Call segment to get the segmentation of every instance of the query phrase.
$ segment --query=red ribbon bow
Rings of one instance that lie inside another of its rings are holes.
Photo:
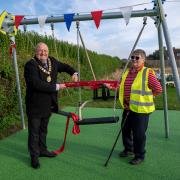
[[[76,123],[79,119],[79,118],[75,113],[71,113],[72,121],[73,119],[74,125],[72,131],[73,134],[76,135],[80,133],[80,130],[79,125],[76,124]]]
[[[68,130],[70,117],[67,117],[66,126],[64,137],[64,140],[62,146],[57,150],[53,151],[54,153],[58,155],[59,154],[63,152],[64,150],[66,141],[67,133]],[[80,129],[78,125],[76,123],[79,119],[79,117],[74,113],[70,113],[71,115],[72,121],[73,119],[74,125],[72,131],[73,134],[76,135],[80,133]]]

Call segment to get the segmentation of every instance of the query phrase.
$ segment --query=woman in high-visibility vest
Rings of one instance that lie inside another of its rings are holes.
[[[144,161],[145,157],[146,131],[148,126],[149,116],[155,109],[154,101],[153,100],[153,96],[160,94],[162,92],[162,88],[159,81],[157,79],[153,70],[144,66],[144,64],[146,57],[144,50],[138,49],[133,52],[131,59],[131,67],[126,70],[122,77],[120,85],[119,94],[119,98],[122,108],[124,109],[122,117],[123,117],[122,122],[122,137],[124,149],[119,155],[121,157],[125,157],[129,156],[134,155],[134,157],[130,162],[130,164],[135,165],[139,164]]]

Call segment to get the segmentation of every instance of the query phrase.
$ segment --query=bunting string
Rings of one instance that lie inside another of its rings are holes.
[[[92,19],[93,19],[97,29],[99,28],[101,20],[103,13],[111,10],[117,10],[121,12],[125,21],[125,22],[127,26],[131,17],[131,14],[133,10],[133,7],[135,7],[150,4],[155,3],[152,1],[150,2],[140,3],[131,5],[118,7],[114,8],[110,8],[102,10],[97,11],[91,11],[91,13]],[[75,14],[78,14],[76,13],[71,13],[67,14],[55,14],[58,15],[62,15],[64,16],[64,20],[68,31],[70,31],[70,28]],[[38,16],[38,20],[40,27],[41,31],[43,30],[46,22],[46,20],[48,17],[48,15],[40,15]],[[15,25],[17,29],[22,20],[25,16],[34,16],[36,15],[24,15],[24,16],[20,15],[16,15],[15,18]],[[172,0],[170,1],[165,1],[168,2],[180,2],[179,0]],[[86,14],[90,12],[79,12],[78,15],[81,14]],[[51,16],[55,16],[53,15],[51,14]]]
[[[152,1],[149,2],[136,4],[126,6],[122,6],[114,8],[109,8],[101,10],[104,12],[112,10],[119,10],[121,8],[133,6],[133,7],[145,5],[150,4],[152,4]],[[49,14],[48,17],[51,16],[65,16],[63,15],[68,13],[56,13],[54,14]],[[82,14],[81,15],[89,13],[89,11],[81,11],[79,12],[75,12],[75,14],[80,14],[78,15]],[[24,14],[23,16],[36,17],[37,17],[37,15],[28,14]],[[38,16],[42,16],[45,14],[39,14]]]
[[[135,4],[131,6],[123,6],[123,7],[107,9],[103,10],[95,11],[91,11],[91,14],[97,29],[99,28],[100,23],[102,16],[102,14],[104,11],[115,10],[115,9],[121,11],[125,20],[126,24],[126,26],[129,22],[129,20],[131,16],[132,11],[134,6],[138,6],[147,4],[151,4],[149,3],[142,3],[140,4]],[[71,24],[73,20],[75,13],[71,13],[67,14],[63,14],[65,23],[68,31],[70,31]],[[40,15],[42,16],[38,16],[38,20],[40,27],[41,31],[42,31],[45,25],[46,20],[48,17],[48,15],[42,15],[44,16]],[[86,12],[81,12],[81,14],[82,14]],[[20,16],[15,16],[18,17],[22,17]],[[80,14],[79,12],[78,14]],[[26,16],[28,16],[27,14]],[[52,14],[51,15],[52,17]],[[20,25],[20,22],[19,23]]]
[[[153,3],[151,0],[150,2],[135,4],[130,5],[126,6],[122,6],[114,8],[109,8],[101,10],[104,12],[114,10],[119,10],[121,8],[132,6],[134,7],[139,6],[151,4]],[[23,15],[17,15],[20,16],[32,17],[36,18],[37,17],[37,14],[25,14]],[[56,13],[52,14],[52,13],[47,15],[49,16],[47,17],[52,16],[62,16],[66,13]],[[89,13],[89,11],[81,11],[79,12],[75,12],[75,14],[81,14],[81,15]],[[173,2],[180,2],[180,0],[166,0],[165,2],[169,3],[170,1],[170,3]],[[42,16],[45,14],[40,14],[38,16]]]
[[[167,2],[176,2],[180,3],[180,0],[173,0],[169,1],[164,1]]]

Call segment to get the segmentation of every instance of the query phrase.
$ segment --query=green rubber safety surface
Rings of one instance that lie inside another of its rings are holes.
[[[47,158],[43,157],[39,158],[41,166],[41,168],[37,170],[31,169],[29,156],[27,148],[27,130],[23,130],[0,141],[0,179],[17,180],[60,180],[114,180],[118,179],[127,180],[180,180],[180,140],[180,124],[179,119],[180,115],[180,111],[169,111],[169,118],[170,134],[169,138],[165,138],[164,114],[163,111],[155,111],[150,117],[150,121],[147,133],[147,137],[146,148],[147,152],[145,161],[141,164],[134,166],[128,163],[132,157],[124,158],[119,158],[118,155],[122,148],[122,142],[120,137],[107,167],[103,167],[113,145],[120,128],[120,122],[113,124],[104,124],[80,126],[81,131],[79,135],[73,135],[72,132],[73,122],[71,121],[68,132],[66,145],[63,153],[54,158]],[[49,150],[57,150],[63,141],[66,122],[66,117],[53,114],[49,124],[47,142]],[[87,108],[83,110],[83,117],[94,117],[113,116],[113,112],[112,109],[96,108]],[[75,108],[66,108],[66,111],[73,111]],[[121,110],[117,110],[116,114],[122,114]]]

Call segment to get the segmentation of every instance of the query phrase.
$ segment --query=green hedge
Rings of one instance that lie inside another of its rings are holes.
[[[13,66],[12,60],[9,54],[9,46],[10,42],[8,36],[0,34],[0,133],[11,125],[20,123],[20,119],[18,107],[18,100],[17,95],[15,74]],[[63,62],[67,63],[71,65],[77,70],[77,46],[64,41],[60,41],[51,37],[53,36],[44,36],[40,35],[35,32],[26,32],[26,33],[19,31],[16,37],[17,60],[18,60],[19,73],[21,85],[23,100],[24,102],[25,90],[25,84],[23,74],[24,64],[33,56],[34,52],[34,46],[39,42],[44,42],[49,46],[50,55],[60,59]],[[116,70],[120,65],[120,59],[117,57],[113,57],[106,55],[87,50],[90,57],[94,71],[98,79],[102,78],[108,74],[110,74]],[[88,62],[85,55],[84,49],[80,46],[81,77],[84,80],[90,80],[94,79],[90,70]],[[70,81],[69,77],[65,74],[58,77],[61,82],[65,79],[65,81]],[[66,91],[63,91],[63,96],[66,96]],[[55,45],[57,48],[57,54],[55,49]],[[73,93],[73,89],[68,92]]]

